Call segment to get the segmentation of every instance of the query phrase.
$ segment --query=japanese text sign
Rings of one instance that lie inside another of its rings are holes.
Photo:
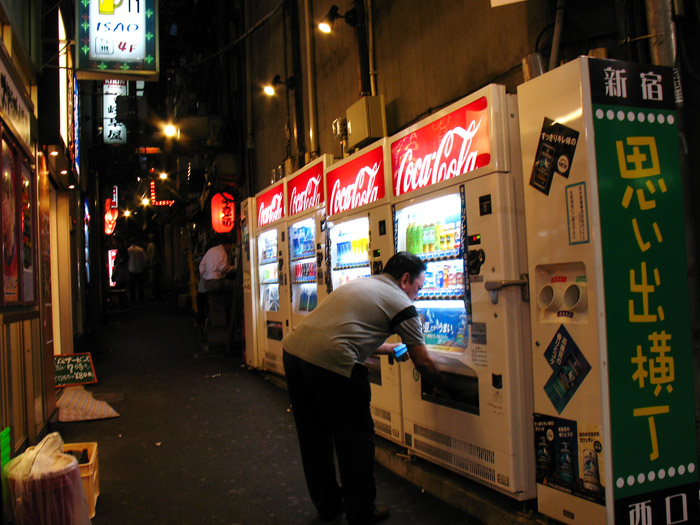
[[[398,196],[458,176],[489,164],[491,160],[491,148],[489,132],[489,107],[487,97],[482,97],[402,137],[391,144],[392,180],[393,195]]]
[[[384,150],[383,144],[326,173],[326,190],[328,197],[328,216],[354,209],[381,199],[385,197],[384,164],[383,160]]]
[[[677,129],[671,69],[616,61],[589,60],[598,176],[603,253],[610,394],[614,496],[616,523],[698,523],[694,392],[683,208]]]
[[[155,0],[82,0],[77,3],[78,14],[76,55],[80,78],[94,78],[98,75],[117,77],[123,75],[151,76],[158,73],[157,26],[157,5]],[[81,71],[89,70],[95,75],[89,76],[81,75]]]
[[[285,216],[284,209],[284,187],[281,183],[275,186],[256,198],[256,204],[258,212],[258,217],[257,226],[260,228],[269,225]]]
[[[322,179],[323,181],[323,162],[317,162],[288,181],[287,186],[288,205],[289,215],[292,216],[310,209],[324,202]]]

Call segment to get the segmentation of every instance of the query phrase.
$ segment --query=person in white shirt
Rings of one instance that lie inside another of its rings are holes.
[[[136,293],[138,293],[138,300],[143,301],[144,297],[145,275],[144,273],[146,264],[146,259],[145,252],[141,246],[133,239],[128,249],[128,267],[129,275],[130,295],[132,301],[136,300]]]
[[[223,239],[216,245],[210,248],[199,263],[200,283],[199,292],[220,291],[232,291],[234,288],[234,281],[226,277],[236,269],[230,262],[229,254],[231,247],[231,241],[227,239]]]

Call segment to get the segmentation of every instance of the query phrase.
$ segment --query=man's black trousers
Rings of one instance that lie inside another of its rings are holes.
[[[355,365],[350,379],[341,375],[309,363],[285,351],[283,359],[289,395],[295,420],[306,481],[312,501],[322,517],[332,516],[344,508],[349,523],[363,523],[372,515],[376,494],[374,475],[374,426],[370,410],[371,393],[368,371],[363,365]],[[337,457],[342,489],[336,480],[334,449]]]

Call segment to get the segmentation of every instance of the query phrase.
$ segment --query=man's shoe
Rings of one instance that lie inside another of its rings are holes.
[[[375,505],[373,513],[368,523],[378,523],[390,517],[390,511],[387,505]]]
[[[335,521],[338,517],[342,515],[344,511],[342,507],[338,507],[338,508],[327,510],[325,508],[323,512],[319,511],[319,517],[322,522],[328,522]]]

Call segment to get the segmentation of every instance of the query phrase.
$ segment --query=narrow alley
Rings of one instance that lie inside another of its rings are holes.
[[[98,442],[99,493],[94,525],[153,524],[268,524],[320,522],[306,490],[286,391],[260,372],[240,366],[240,356],[218,355],[197,358],[199,336],[191,314],[178,308],[174,299],[133,304],[124,322],[110,324],[91,334],[82,351],[92,352],[98,383],[85,387],[99,399],[105,400],[121,415],[110,419],[52,424],[66,443]],[[408,481],[377,465],[378,501],[389,505],[392,515],[385,523],[462,524],[482,522],[428,494]]]

